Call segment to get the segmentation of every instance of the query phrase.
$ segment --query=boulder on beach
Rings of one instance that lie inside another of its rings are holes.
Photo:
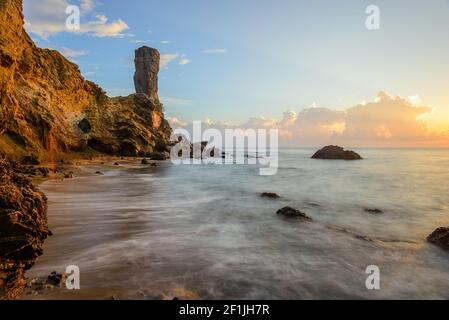
[[[64,275],[59,273],[55,271],[53,271],[47,278],[47,283],[53,286],[60,286],[60,285],[64,278]]]
[[[63,174],[63,178],[66,179],[72,179],[74,178],[74,174],[71,170],[70,172],[66,172]]]
[[[154,152],[145,154],[145,157],[149,158],[150,160],[161,161],[167,160],[170,159],[170,155],[169,153],[164,151],[165,152]]]
[[[298,210],[287,206],[277,211],[277,215],[280,215],[287,218],[296,219],[307,221],[311,221],[312,219],[304,213]]]
[[[436,245],[444,249],[449,250],[449,227],[442,227],[437,229],[427,237],[427,241]]]
[[[336,146],[327,146],[317,151],[312,157],[312,159],[316,159],[337,160],[361,160],[362,158],[360,155],[353,151],[348,150],[344,150],[342,147]]]

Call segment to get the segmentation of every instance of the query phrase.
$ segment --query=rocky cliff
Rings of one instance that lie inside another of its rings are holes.
[[[136,51],[136,72],[135,81],[137,93],[126,97],[109,98],[98,85],[83,78],[77,66],[66,59],[57,51],[37,48],[23,28],[22,0],[0,0],[0,299],[19,298],[24,285],[24,274],[42,252],[43,241],[50,233],[47,227],[46,212],[47,208],[45,195],[39,192],[25,176],[19,173],[22,169],[14,164],[10,160],[35,164],[39,162],[53,162],[62,157],[79,157],[83,155],[102,154],[129,156],[146,156],[153,153],[168,154],[171,129],[165,119],[157,91],[157,77],[160,57],[157,50],[145,47]]]
[[[47,219],[46,215],[47,205],[47,200],[44,194],[38,191],[27,177],[17,172],[17,168],[5,159],[0,159],[0,299],[14,299],[20,297],[25,284],[24,275],[25,271],[33,265],[37,257],[42,254],[42,247],[44,241],[50,233],[47,226]]]
[[[136,72],[135,81],[137,94],[126,97],[109,98],[99,86],[83,78],[77,66],[66,59],[57,51],[37,48],[23,28],[22,0],[0,0],[0,152],[10,158],[19,160],[34,153],[41,161],[53,161],[58,155],[85,152],[96,152],[128,156],[136,156],[157,151],[166,151],[171,130],[164,116],[162,107],[157,94],[157,74],[159,70],[159,54],[157,50],[145,47],[136,51]]]

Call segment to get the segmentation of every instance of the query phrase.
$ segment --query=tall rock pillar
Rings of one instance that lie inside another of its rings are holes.
[[[136,93],[140,94],[144,94],[148,95],[150,99],[158,99],[158,78],[160,58],[160,53],[155,49],[145,46],[143,46],[135,51],[135,68],[134,81]]]

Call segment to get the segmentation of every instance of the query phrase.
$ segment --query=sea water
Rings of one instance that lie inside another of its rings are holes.
[[[50,180],[39,186],[49,197],[49,225],[55,235],[46,241],[43,255],[28,273],[28,278],[45,276],[54,271],[63,272],[68,264],[80,267],[81,290],[50,290],[37,295],[25,295],[24,299],[156,299],[164,298],[229,299],[429,299],[449,298],[449,253],[425,241],[425,237],[438,227],[449,226],[449,150],[356,149],[365,159],[360,161],[311,160],[313,149],[282,149],[279,154],[279,170],[275,176],[260,176],[257,165],[173,165],[168,161],[155,168],[136,164],[114,167],[89,165],[83,167],[77,178],[70,180]],[[312,218],[311,222],[284,219],[275,213],[285,205],[301,210]],[[367,290],[367,266],[378,266],[380,273],[380,290]],[[261,192],[274,192],[282,197],[277,200],[261,198]],[[380,209],[382,214],[370,214],[364,209]],[[93,174],[99,170],[105,173],[101,176]]]

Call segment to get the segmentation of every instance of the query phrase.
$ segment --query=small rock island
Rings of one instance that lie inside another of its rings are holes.
[[[312,157],[312,159],[316,159],[337,160],[361,160],[363,159],[360,155],[353,151],[349,150],[345,150],[341,147],[337,146],[327,146],[317,151]]]

